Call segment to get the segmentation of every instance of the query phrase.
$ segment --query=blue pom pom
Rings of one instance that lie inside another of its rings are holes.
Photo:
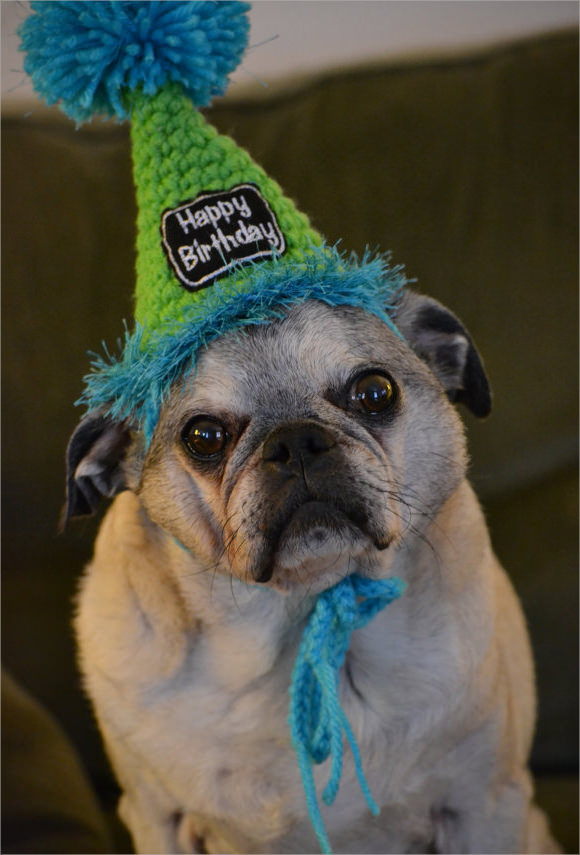
[[[25,71],[31,76],[36,91],[49,105],[60,101],[65,112],[79,122],[99,113],[126,118],[129,112],[126,93],[139,87],[150,96],[168,81],[178,81],[196,106],[203,107],[226,90],[229,75],[239,63],[247,44],[249,28],[247,13],[250,4],[233,0],[152,0],[145,2],[130,0],[92,0],[44,0],[30,3],[33,13],[20,27],[21,47],[27,54],[24,64]]]

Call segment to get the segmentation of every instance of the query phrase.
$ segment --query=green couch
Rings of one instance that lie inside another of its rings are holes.
[[[515,583],[528,618],[537,663],[539,714],[533,757],[540,801],[550,809],[555,832],[569,852],[578,851],[577,741],[578,731],[577,459],[578,117],[578,33],[564,32],[461,56],[364,67],[279,86],[221,102],[211,109],[213,122],[247,149],[299,204],[329,241],[360,252],[367,246],[389,248],[421,290],[445,302],[463,319],[483,354],[494,391],[494,413],[485,423],[465,416],[472,456],[471,476],[485,508],[497,552]],[[131,318],[135,218],[127,127],[97,122],[78,131],[54,109],[3,120],[3,570],[3,660],[15,677],[51,711],[80,753],[104,809],[111,813],[117,792],[76,670],[71,621],[79,572],[90,555],[98,520],[76,523],[64,537],[56,534],[64,484],[63,453],[80,413],[75,407],[90,349],[100,351],[102,339],[111,346],[122,333],[122,318]],[[26,725],[17,715],[7,726]],[[4,788],[12,785],[8,765]]]

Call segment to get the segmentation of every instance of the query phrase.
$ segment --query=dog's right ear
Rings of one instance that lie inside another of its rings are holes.
[[[71,438],[66,452],[67,475],[66,503],[63,513],[62,524],[63,528],[71,518],[92,515],[97,509],[102,497],[110,498],[127,488],[122,465],[131,439],[130,426],[125,422],[119,422],[104,414],[96,412],[86,416],[79,424]]]

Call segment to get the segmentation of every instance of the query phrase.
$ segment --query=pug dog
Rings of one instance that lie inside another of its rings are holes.
[[[68,517],[93,513],[101,497],[116,497],[105,517],[79,593],[76,627],[82,672],[122,794],[119,811],[141,853],[305,853],[319,850],[309,817],[287,722],[289,679],[301,636],[317,594],[354,572],[377,580],[397,575],[407,583],[406,593],[353,635],[339,679],[340,700],[359,745],[364,772],[381,813],[372,816],[360,792],[352,757],[347,755],[335,804],[321,810],[335,853],[551,853],[560,851],[535,801],[528,765],[535,713],[533,664],[524,619],[510,582],[493,553],[482,512],[467,480],[464,430],[453,404],[463,403],[478,416],[487,416],[491,403],[488,382],[476,348],[458,319],[437,302],[408,291],[400,301],[395,320],[403,338],[364,310],[307,301],[273,322],[222,335],[200,354],[196,371],[175,383],[147,451],[137,428],[98,412],[84,417],[68,448]],[[328,761],[313,770],[318,790],[329,775]]]

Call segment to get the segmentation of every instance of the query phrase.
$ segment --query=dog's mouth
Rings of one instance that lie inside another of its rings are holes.
[[[372,545],[378,550],[385,550],[391,541],[388,535],[375,531],[365,511],[356,507],[343,507],[334,502],[308,498],[296,507],[290,509],[265,538],[265,546],[258,557],[252,571],[253,578],[260,583],[269,582],[276,568],[291,572],[307,564],[313,573],[337,561],[343,556],[363,551]]]
[[[285,541],[298,538],[307,538],[320,543],[330,534],[349,533],[354,537],[359,536],[367,521],[366,514],[355,510],[348,512],[330,503],[317,500],[310,500],[305,502],[292,512],[279,537],[279,548],[283,547]]]

